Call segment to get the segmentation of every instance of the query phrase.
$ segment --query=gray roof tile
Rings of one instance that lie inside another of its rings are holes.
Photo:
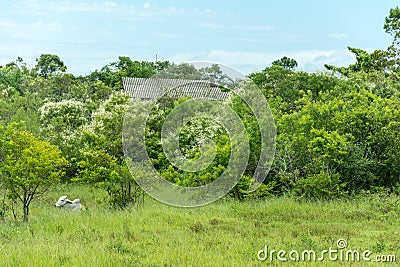
[[[206,98],[218,100],[224,100],[229,96],[229,92],[222,92],[219,87],[212,84],[206,80],[171,79],[161,78],[139,78],[123,77],[122,80],[121,88],[130,95],[133,99],[152,99],[160,97],[165,93],[168,93],[171,97],[176,98],[186,96],[190,96],[194,98]]]

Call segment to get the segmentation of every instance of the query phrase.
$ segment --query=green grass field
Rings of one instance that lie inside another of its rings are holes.
[[[267,200],[240,202],[222,200],[201,208],[183,208],[171,207],[146,197],[145,205],[121,211],[115,211],[105,208],[102,192],[83,187],[61,187],[33,203],[29,224],[7,220],[0,223],[0,266],[282,266],[293,266],[295,262],[281,262],[276,259],[259,261],[256,254],[267,245],[270,250],[300,251],[313,249],[318,253],[330,247],[337,248],[337,239],[346,239],[348,246],[344,250],[371,250],[371,260],[378,254],[400,256],[400,196],[365,195],[351,200],[338,200],[330,202],[300,202],[290,198],[272,198]],[[53,206],[61,194],[66,194],[72,198],[80,197],[88,208],[85,212],[76,213],[60,211]],[[327,257],[321,262],[298,261],[297,266],[394,266],[399,263],[380,263],[332,261]]]

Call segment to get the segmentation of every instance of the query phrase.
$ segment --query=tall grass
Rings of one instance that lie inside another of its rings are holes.
[[[106,208],[102,192],[84,187],[58,187],[60,188],[33,204],[29,224],[7,220],[0,223],[0,261],[2,266],[264,266],[293,265],[293,262],[261,261],[257,260],[257,252],[266,245],[271,249],[286,251],[312,249],[319,251],[336,246],[336,241],[341,238],[346,239],[349,249],[370,250],[376,254],[395,254],[400,257],[400,216],[399,196],[367,195],[350,200],[338,200],[330,202],[299,202],[289,198],[273,198],[261,201],[238,202],[234,201],[220,201],[201,208],[180,208],[168,206],[148,198],[143,206],[117,211]],[[73,198],[80,197],[87,207],[86,212],[74,213],[55,209],[54,204],[59,196],[66,194]],[[333,266],[348,265],[349,262],[334,262],[326,260],[322,262],[298,262],[297,265]],[[352,266],[365,266],[367,262],[352,262]]]

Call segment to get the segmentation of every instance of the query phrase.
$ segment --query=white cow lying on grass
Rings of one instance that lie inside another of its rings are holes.
[[[85,209],[83,205],[81,204],[79,199],[70,200],[66,197],[68,196],[61,196],[55,205],[55,207],[59,207],[65,210],[69,210],[76,211],[83,210]]]

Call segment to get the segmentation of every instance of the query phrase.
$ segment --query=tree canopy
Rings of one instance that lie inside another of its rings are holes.
[[[400,87],[399,83],[400,73],[400,11],[398,7],[390,9],[383,28],[393,39],[388,48],[370,52],[361,48],[347,47],[355,56],[355,62],[347,66],[325,65],[328,71],[313,73],[297,70],[297,61],[286,56],[277,60],[263,70],[249,74],[247,78],[256,84],[270,106],[276,125],[276,150],[275,159],[263,184],[257,192],[249,192],[248,186],[257,166],[261,145],[260,130],[251,108],[243,101],[233,96],[221,103],[218,108],[232,108],[241,120],[248,134],[250,152],[245,171],[238,184],[229,194],[240,199],[261,197],[273,194],[289,194],[307,198],[327,199],[383,189],[399,193],[400,161]],[[122,208],[136,202],[142,193],[128,170],[122,144],[122,128],[124,116],[131,103],[129,97],[120,90],[121,77],[149,78],[154,77],[210,80],[213,84],[228,89],[236,83],[216,64],[198,70],[191,64],[181,63],[139,61],[124,56],[85,76],[77,76],[67,73],[67,67],[57,55],[42,54],[31,69],[20,57],[0,68],[0,177],[4,196],[19,202],[27,219],[30,202],[58,181],[87,183],[106,190],[111,206]],[[189,99],[164,98],[155,104],[148,118],[146,132],[146,150],[157,171],[171,183],[188,186],[200,186],[211,182],[226,170],[232,150],[229,136],[220,124],[208,118],[195,118],[180,128],[179,144],[182,156],[193,160],[212,151],[202,147],[204,140],[211,140],[216,146],[214,162],[200,173],[183,171],[170,163],[161,146],[161,132],[165,119],[177,107]],[[137,118],[142,117],[145,103],[138,100],[133,106]],[[251,93],[247,86],[242,89]]]
[[[28,132],[17,128],[15,124],[11,124],[1,131],[2,135],[0,140],[2,151],[2,160],[0,164],[0,169],[1,173],[0,180],[3,188],[7,190],[9,197],[13,199],[18,200],[22,203],[24,218],[27,222],[29,214],[29,206],[34,198],[43,194],[52,186],[59,181],[64,174],[64,169],[68,162],[62,156],[60,151],[56,146],[44,141],[38,139]]]
[[[64,64],[64,63],[57,55],[47,54],[43,54],[37,59],[36,60],[37,64],[35,65],[34,70],[40,75],[45,78],[46,78],[51,75],[53,75],[59,72],[66,72],[67,68]]]
[[[272,62],[272,65],[276,66],[280,66],[284,68],[285,69],[291,70],[296,68],[298,64],[296,61],[296,60],[289,58],[285,56],[280,59],[276,60]]]

